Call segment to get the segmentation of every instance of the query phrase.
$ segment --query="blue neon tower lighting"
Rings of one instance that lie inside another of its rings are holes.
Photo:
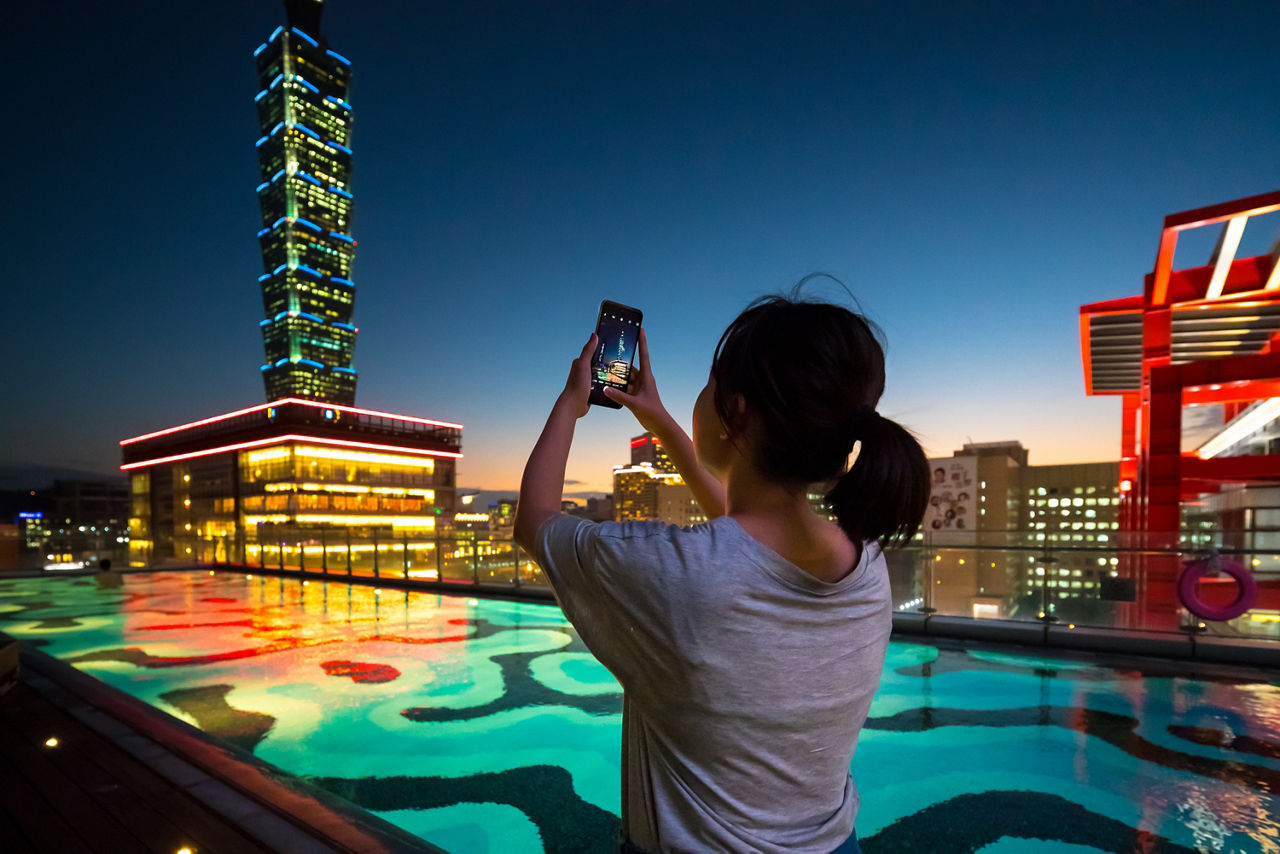
[[[258,194],[262,219],[259,235],[264,274],[260,279],[265,319],[261,323],[266,358],[262,373],[268,401],[293,397],[354,405],[356,377],[353,362],[356,329],[352,324],[355,290],[350,278],[356,243],[351,236],[352,196],[350,192],[352,111],[348,99],[350,62],[332,50],[320,30],[321,0],[285,0],[288,25],[277,28],[255,54],[261,90],[255,99],[261,133],[256,145],[260,166]]]

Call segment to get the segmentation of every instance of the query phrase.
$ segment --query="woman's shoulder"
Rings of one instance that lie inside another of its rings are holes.
[[[721,517],[717,519],[693,525],[681,526],[660,520],[643,519],[599,522],[595,524],[593,533],[597,536],[625,540],[645,540],[649,539],[677,541],[685,541],[708,540],[728,533],[732,530],[726,522],[729,517]]]

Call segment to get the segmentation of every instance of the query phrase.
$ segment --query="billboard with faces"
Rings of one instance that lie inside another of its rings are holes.
[[[973,541],[978,525],[978,500],[979,484],[977,476],[978,460],[976,456],[959,456],[929,460],[932,480],[931,494],[922,525],[925,535],[936,541],[961,543]]]

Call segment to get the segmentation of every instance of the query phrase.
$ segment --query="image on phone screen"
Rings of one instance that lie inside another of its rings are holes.
[[[620,406],[602,395],[603,387],[610,386],[625,391],[629,380],[631,368],[637,353],[638,340],[641,321],[641,311],[606,300],[601,307],[597,328],[598,344],[592,360],[592,387],[591,402],[615,408]]]

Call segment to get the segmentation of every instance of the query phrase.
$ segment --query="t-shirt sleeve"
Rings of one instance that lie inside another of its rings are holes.
[[[653,573],[654,565],[637,566],[634,548],[627,549],[617,523],[596,523],[561,513],[543,523],[536,537],[535,556],[549,580],[564,613],[592,653],[626,686],[642,670],[648,671],[656,657],[662,661],[662,648],[668,637],[662,625],[662,592]]]

